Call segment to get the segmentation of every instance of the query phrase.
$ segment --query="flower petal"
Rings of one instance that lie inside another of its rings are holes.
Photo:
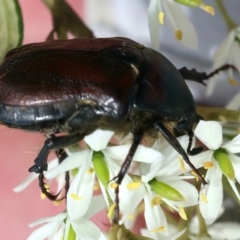
[[[174,1],[168,1],[164,0],[166,1],[162,1],[163,5],[166,15],[167,19],[169,20],[170,26],[174,34],[175,35],[177,31],[181,31],[182,33],[182,37],[179,41],[186,47],[192,49],[197,49],[198,44],[198,40],[196,32],[194,26],[186,15],[182,10],[179,4]]]
[[[99,240],[101,236],[101,234],[100,230],[95,224],[88,220],[84,218],[81,218],[79,221],[75,222],[71,222],[73,228],[78,238],[78,239],[91,240]]]
[[[108,143],[112,137],[113,137],[114,133],[113,131],[97,129],[92,133],[89,135],[84,137],[84,141],[89,145],[91,149],[95,151],[99,151],[105,149],[108,144]]]
[[[203,194],[206,196],[207,202],[202,201],[201,198],[199,204],[200,210],[207,224],[212,224],[217,218],[220,212],[222,206],[223,198],[223,188],[221,180],[222,178],[222,172],[216,164],[216,167],[209,169],[205,178],[209,180],[209,185],[206,185],[200,192],[200,199]]]
[[[213,121],[205,121],[201,120],[198,124],[195,130],[195,136],[205,145],[210,149],[212,150],[216,150],[217,149],[221,146],[222,142],[222,127],[219,122]]]
[[[65,172],[81,166],[90,156],[92,154],[92,150],[87,149],[79,152],[74,153],[69,156],[60,164],[56,167],[51,170],[47,171],[44,175],[46,179],[50,179],[54,178],[58,175]]]
[[[73,221],[77,221],[83,217],[87,211],[91,202],[91,200],[93,193],[93,189],[95,177],[95,172],[88,172],[88,170],[92,166],[91,157],[84,163],[84,164],[80,169],[75,177],[72,182],[70,186],[69,190],[67,194],[67,207],[69,218]]]
[[[225,148],[228,152],[233,153],[240,153],[240,134],[238,135],[230,141],[223,144],[222,147],[223,148]]]
[[[161,1],[157,0],[151,0],[149,5],[148,12],[148,23],[150,35],[151,41],[151,45],[153,49],[158,50],[159,50],[160,41],[159,32],[160,28],[159,30],[160,25],[158,20],[158,16],[159,12],[163,12]]]

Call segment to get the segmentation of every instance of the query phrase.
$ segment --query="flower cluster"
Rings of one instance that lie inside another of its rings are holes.
[[[240,135],[229,142],[223,143],[221,125],[217,122],[211,122],[200,121],[195,131],[196,136],[209,149],[197,155],[189,158],[197,168],[203,168],[208,169],[205,178],[210,184],[201,187],[199,192],[193,183],[195,178],[190,172],[190,167],[184,163],[180,155],[166,142],[154,144],[153,149],[140,145],[133,159],[133,166],[130,173],[126,174],[120,187],[119,200],[121,216],[119,223],[129,228],[133,226],[131,219],[135,219],[140,204],[144,202],[144,215],[147,229],[142,230],[142,234],[153,239],[175,239],[184,233],[185,229],[172,231],[165,216],[169,214],[167,207],[180,216],[181,221],[187,221],[188,217],[184,209],[187,207],[199,205],[201,213],[207,224],[211,224],[215,222],[220,213],[223,199],[223,187],[221,179],[224,174],[240,202],[240,196],[235,184],[235,179],[239,183],[240,169],[240,157],[236,155],[240,150]],[[61,164],[56,166],[45,173],[45,177],[50,180],[62,175],[66,171],[71,171],[73,179],[67,194],[66,205],[66,210],[56,216],[38,220],[30,225],[31,227],[42,223],[46,224],[34,231],[28,239],[32,240],[37,239],[107,239],[96,225],[88,219],[103,209],[107,209],[110,222],[114,211],[115,201],[115,190],[111,180],[117,175],[130,148],[130,144],[114,146],[108,144],[114,133],[110,131],[97,130],[84,139],[90,148],[85,149],[78,147],[78,151],[71,153]],[[188,144],[188,136],[182,136],[177,139],[185,150]],[[103,195],[93,196],[96,178]],[[21,185],[26,186],[26,182]]]

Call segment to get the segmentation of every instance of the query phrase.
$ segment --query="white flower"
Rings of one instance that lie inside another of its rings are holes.
[[[196,49],[198,44],[197,34],[191,22],[182,10],[180,4],[172,0],[151,0],[148,10],[148,21],[151,40],[153,49],[159,50],[159,21],[163,26],[164,22],[164,16],[166,15],[167,20],[177,40],[178,40],[186,47],[192,49]]]
[[[227,63],[227,64],[231,64],[234,65],[240,72],[240,27],[234,28],[236,29],[231,30],[227,37],[224,41],[216,51],[213,58],[214,59],[213,70],[218,68]],[[216,85],[218,76],[214,75],[209,81],[207,85],[207,89],[206,94],[208,96],[212,94]],[[237,84],[233,77],[233,69],[230,68],[228,71],[228,79],[230,84],[235,85]]]
[[[240,224],[235,222],[219,222],[215,223],[208,227],[208,232],[211,237],[197,237],[197,236],[199,233],[199,223],[197,217],[194,217],[190,224],[190,229],[189,227],[190,233],[190,239],[193,240],[200,240],[204,239],[209,240],[215,239],[213,240],[239,240],[240,238],[240,233],[239,228],[240,230]]]
[[[240,183],[240,157],[234,154],[240,152],[240,135],[234,138],[233,140],[223,144],[222,141],[222,129],[221,125],[217,122],[211,121],[206,122],[201,120],[195,131],[196,136],[203,144],[210,149],[195,156],[200,159],[205,159],[204,167],[208,169],[205,178],[209,183],[209,184],[202,188],[200,192],[200,203],[199,201],[200,210],[207,224],[212,224],[217,218],[221,208],[222,207],[223,197],[222,174],[224,173],[237,197],[240,201],[240,196],[238,192],[234,183],[235,179]],[[218,157],[220,153],[223,157]]]
[[[49,217],[42,219],[41,218],[28,226],[33,227],[40,224],[45,223],[45,224],[34,231],[28,238],[28,240],[43,240],[47,238],[50,240],[67,239],[70,232],[70,227],[72,228],[76,236],[76,240],[106,240],[106,238],[101,232],[97,226],[87,219],[90,218],[101,210],[105,206],[102,196],[97,196],[92,198],[89,205],[85,212],[84,216],[76,221],[71,220],[67,212],[61,213],[53,217]],[[78,209],[75,210],[78,211]]]
[[[173,209],[178,212],[182,218],[187,219],[184,211],[184,207],[192,206],[198,204],[198,193],[195,187],[182,179],[191,179],[195,177],[191,176],[178,176],[183,173],[183,171],[180,166],[179,161],[179,154],[170,146],[168,145],[161,149],[166,157],[165,159],[160,154],[159,157],[155,157],[156,161],[154,161],[150,164],[146,162],[146,158],[154,159],[153,154],[157,156],[157,152],[150,149],[148,155],[140,154],[135,160],[140,162],[140,177],[138,182],[135,178],[135,182],[131,181],[125,183],[120,186],[120,194],[123,193],[124,197],[120,200],[120,204],[126,205],[125,211],[119,224],[126,222],[126,216],[131,215],[140,202],[144,199],[145,207],[145,220],[149,233],[149,235],[155,239],[175,239],[168,229],[168,224],[165,216],[160,204],[160,199],[167,204]],[[166,187],[166,191],[165,196],[158,195],[151,190],[152,182],[153,179],[158,180],[162,186]],[[177,194],[178,200],[171,200],[167,198],[169,192],[173,192],[172,188],[179,193]],[[185,149],[189,141],[188,136],[183,136],[178,139]],[[132,194],[126,192],[132,190]],[[183,233],[180,233],[176,235],[180,236]],[[201,166],[203,165],[199,164],[197,165]]]
[[[15,192],[20,192],[22,191],[30,185],[33,181],[38,180],[39,174],[33,173],[29,173],[26,179],[12,190]],[[59,174],[55,179],[55,180],[57,183],[57,187],[56,192],[59,193],[58,198],[61,198],[64,193],[64,191],[60,191],[64,188],[65,182],[65,173],[61,173],[63,174]],[[48,169],[50,170],[54,168],[58,165],[59,161],[57,158],[55,158],[48,163]],[[53,179],[45,181],[48,189],[48,186],[51,192],[51,184],[53,183]],[[41,197],[43,198],[46,196],[42,194]]]

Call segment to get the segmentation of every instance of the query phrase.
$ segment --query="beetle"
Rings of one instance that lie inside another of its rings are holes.
[[[116,37],[112,38],[57,40],[40,43],[28,44],[9,51],[0,67],[0,123],[11,128],[19,128],[25,130],[40,132],[49,136],[29,171],[41,174],[39,179],[43,179],[43,171],[47,171],[47,158],[51,150],[57,150],[65,148],[78,142],[98,128],[112,130],[118,133],[133,133],[132,145],[119,173],[115,178],[117,185],[121,184],[123,178],[129,167],[137,148],[146,135],[156,139],[160,132],[164,137],[184,159],[206,185],[206,181],[190,161],[188,155],[193,155],[201,152],[202,148],[191,149],[193,134],[192,128],[198,118],[193,97],[184,80],[185,78],[203,83],[203,80],[212,76],[183,68],[179,70],[162,54],[127,38]],[[189,144],[186,152],[175,137],[183,134],[189,134]],[[61,132],[68,133],[62,137],[54,135]],[[221,70],[232,66],[229,65],[215,71],[214,74]],[[118,201],[118,187],[116,193],[116,201]],[[41,190],[45,190],[43,180]],[[57,155],[61,158],[61,154]]]

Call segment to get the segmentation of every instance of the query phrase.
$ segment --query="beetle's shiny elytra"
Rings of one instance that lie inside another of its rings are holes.
[[[187,150],[189,154],[196,154],[202,150],[198,148],[191,150],[191,143],[193,135],[192,128],[196,118],[195,102],[183,78],[201,82],[211,76],[204,73],[198,73],[194,70],[189,71],[185,68],[177,70],[169,60],[160,53],[155,51],[129,39],[117,37],[113,38],[61,40],[30,44],[11,50],[6,56],[0,67],[0,123],[9,127],[45,133],[49,136],[35,161],[35,165],[31,167],[29,171],[42,174],[47,168],[47,158],[50,151],[64,148],[76,143],[98,128],[112,130],[118,133],[133,133],[133,140],[132,145],[120,172],[115,179],[120,184],[129,166],[137,148],[145,135],[156,138],[160,131],[169,143],[182,155],[184,159],[200,177],[203,183],[206,183],[204,179],[190,162],[187,154],[175,137],[185,133],[189,134],[190,142]],[[66,132],[68,135],[55,137],[55,133]]]

